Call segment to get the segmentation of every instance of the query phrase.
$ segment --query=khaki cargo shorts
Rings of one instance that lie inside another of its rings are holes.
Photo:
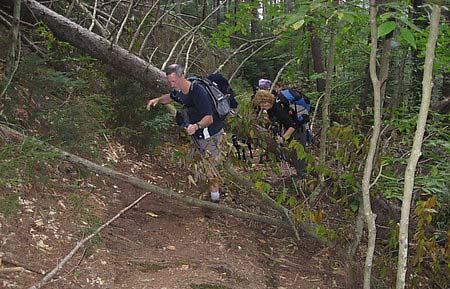
[[[220,152],[220,145],[222,137],[223,133],[224,135],[224,131],[223,129],[219,131],[219,132],[207,139],[198,139],[198,144],[201,152],[205,152],[208,151],[211,155],[214,160],[217,161],[219,160]]]

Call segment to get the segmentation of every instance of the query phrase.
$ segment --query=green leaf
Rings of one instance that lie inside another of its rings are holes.
[[[413,29],[417,32],[421,32],[421,29],[407,19],[407,17],[400,17],[399,20],[412,29]]]
[[[397,23],[392,21],[388,21],[383,23],[378,27],[378,37],[382,37],[388,34],[393,31],[396,27]]]
[[[305,22],[305,20],[303,19],[300,20],[292,24],[292,28],[295,30],[297,30],[302,27]]]
[[[355,19],[354,15],[350,13],[346,12],[344,12],[343,14],[342,12],[342,17],[339,18],[341,21],[342,19],[351,24],[353,24]]]
[[[415,38],[413,34],[409,29],[401,28],[400,33],[401,31],[401,37],[410,45],[416,49],[416,42]]]

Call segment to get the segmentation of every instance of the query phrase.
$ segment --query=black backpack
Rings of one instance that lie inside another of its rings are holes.
[[[224,94],[219,88],[218,85],[207,78],[204,78],[195,76],[187,78],[187,79],[192,82],[191,91],[195,85],[202,85],[207,91],[213,103],[214,109],[217,114],[218,118],[223,121],[230,112],[231,110],[230,101],[230,97],[228,94]]]

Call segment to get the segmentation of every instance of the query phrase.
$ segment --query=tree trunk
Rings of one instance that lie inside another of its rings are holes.
[[[376,230],[375,223],[376,215],[372,212],[370,196],[370,182],[373,168],[373,164],[377,149],[377,145],[381,127],[381,83],[378,78],[376,68],[377,40],[377,24],[376,20],[377,12],[377,7],[376,0],[370,0],[370,18],[371,38],[370,69],[370,74],[374,92],[374,100],[373,111],[374,117],[373,134],[371,138],[368,154],[366,159],[362,183],[362,189],[364,213],[368,230],[368,243],[365,262],[363,288],[366,289],[370,289],[371,279],[371,275],[376,237]]]
[[[325,62],[323,52],[322,41],[314,31],[314,27],[310,24],[309,29],[311,33],[311,49],[312,57],[313,61],[314,71],[317,74],[323,74],[326,70],[325,66]],[[326,81],[322,76],[321,78],[317,78],[316,82],[317,92],[324,92],[325,90],[326,85]]]
[[[420,54],[420,50],[414,49],[412,53],[412,59],[413,73],[412,82],[410,86],[410,93],[412,102],[414,105],[418,105],[420,101],[420,96],[418,92],[420,91],[420,83],[422,79],[423,73],[423,69],[424,61]],[[423,6],[426,1],[420,0],[412,0],[412,8],[413,10],[411,14],[413,18],[413,22],[416,26],[424,31],[428,24],[426,19],[428,18],[425,10]]]
[[[428,112],[430,104],[431,94],[433,84],[432,79],[433,64],[435,47],[437,41],[441,8],[437,5],[433,5],[431,20],[431,25],[429,37],[427,45],[423,78],[422,83],[422,100],[418,117],[416,133],[415,134],[410,158],[409,158],[405,172],[405,177],[399,234],[399,248],[396,289],[404,289],[406,280],[406,269],[408,253],[408,230],[410,209],[414,184],[415,172],[418,160],[421,154],[421,150]]]
[[[383,39],[382,46],[382,53],[380,63],[379,71],[381,86],[381,102],[383,103],[385,96],[389,74],[390,63],[391,49],[391,45],[393,34],[394,33],[390,33]]]
[[[442,99],[446,99],[450,97],[450,72],[445,72],[445,71],[441,74],[443,75],[442,86]]]
[[[405,69],[406,61],[408,57],[408,50],[404,50],[401,56],[401,59],[397,60],[399,61],[398,65],[396,65],[397,68],[395,74],[395,85],[394,90],[389,107],[392,111],[396,108],[402,103],[403,97],[403,89],[404,73]],[[391,118],[395,117],[394,116],[393,112],[391,112]]]
[[[257,37],[257,19],[258,11],[256,8],[252,10],[252,13],[253,17],[250,24],[250,34],[252,38],[252,39],[256,37]]]
[[[371,83],[370,72],[370,68],[368,64],[365,68],[364,75],[364,83],[363,88],[362,88],[360,97],[359,104],[361,110],[365,111],[369,104],[369,94]]]
[[[106,64],[111,66],[117,70],[150,86],[158,92],[167,92],[167,87],[165,74],[160,70],[119,46],[115,45],[106,39],[84,28],[64,17],[51,10],[34,0],[22,0],[33,13],[37,19],[44,22],[51,30],[57,38],[68,42],[92,56],[102,61]]]
[[[334,58],[336,42],[336,32],[334,27],[331,32],[330,46],[328,55],[327,64],[326,84],[325,89],[325,94],[322,103],[322,124],[320,140],[320,149],[319,160],[320,164],[325,165],[326,161],[327,141],[327,133],[329,126],[330,121],[329,118],[329,108],[331,96],[332,77],[334,69]],[[320,194],[323,187],[324,181],[324,175],[321,170],[319,173],[319,182],[317,187],[311,194],[309,200],[310,204],[314,204]]]
[[[20,20],[21,4],[21,0],[15,0],[14,5],[13,19],[12,23],[11,32],[11,45],[7,60],[5,72],[6,79],[12,77],[17,66],[19,61],[19,53],[20,45],[19,32]]]

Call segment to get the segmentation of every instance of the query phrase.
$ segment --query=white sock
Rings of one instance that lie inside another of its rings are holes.
[[[210,194],[212,202],[213,201],[219,201],[220,197],[220,193],[218,191],[216,192],[211,192]]]

